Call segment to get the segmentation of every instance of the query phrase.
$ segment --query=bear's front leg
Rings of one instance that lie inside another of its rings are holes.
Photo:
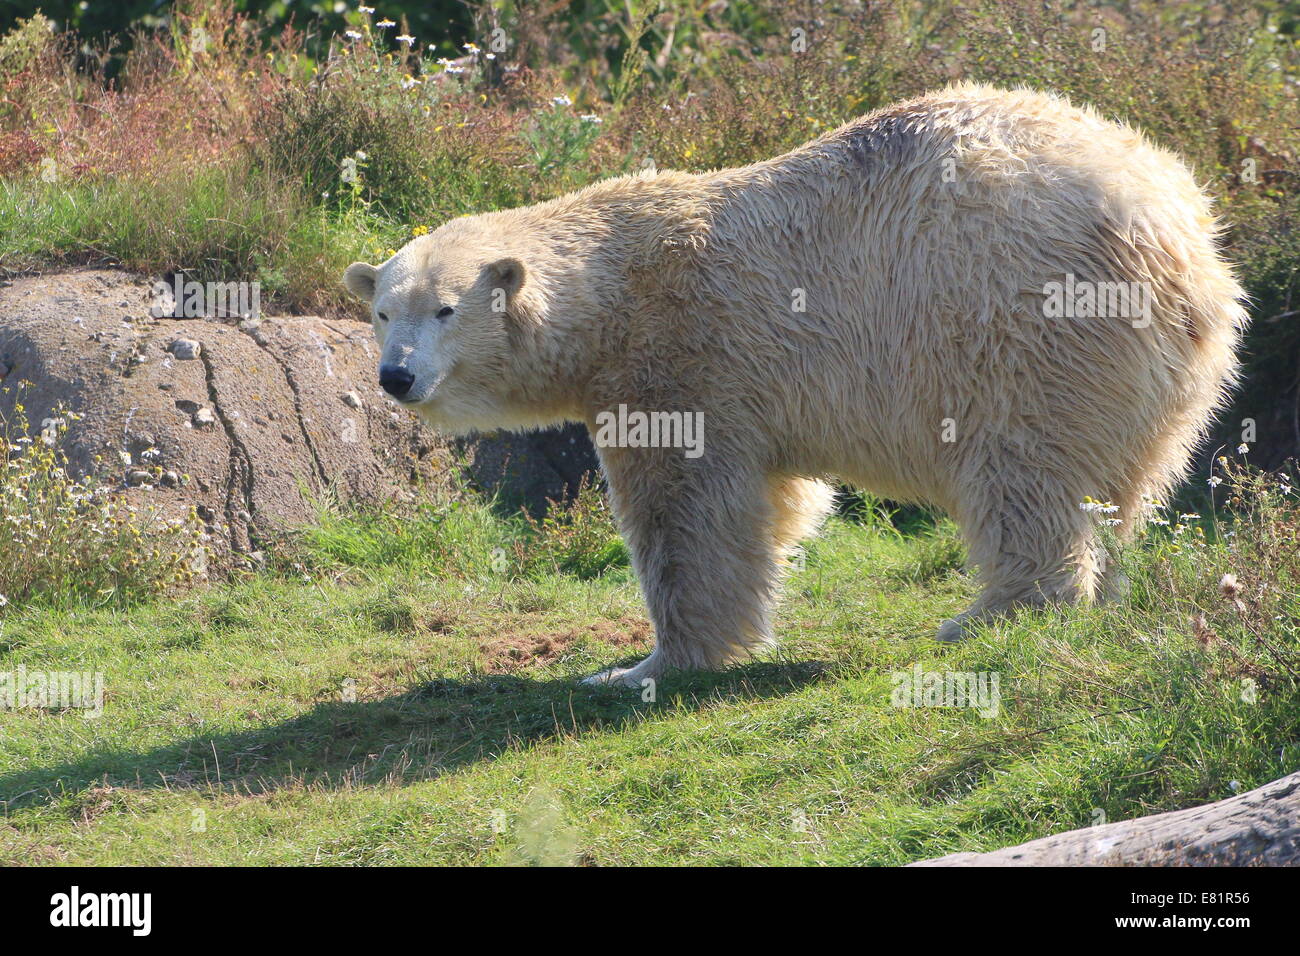
[[[632,668],[607,670],[586,680],[590,683],[620,683],[635,687],[672,669],[715,669],[749,658],[755,650],[772,642],[771,613],[779,581],[779,563],[772,539],[772,518],[767,482],[759,468],[740,465],[740,459],[717,451],[692,460],[684,457],[681,449],[601,448],[600,453],[610,488],[611,501],[656,632],[655,652]]]

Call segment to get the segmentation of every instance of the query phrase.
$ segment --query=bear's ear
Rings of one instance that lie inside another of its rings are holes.
[[[485,266],[483,271],[490,289],[494,290],[499,289],[503,291],[507,300],[513,299],[524,283],[526,271],[522,262],[512,257],[505,257],[492,262]]]
[[[354,262],[345,271],[343,278],[344,283],[352,293],[367,302],[371,302],[374,297],[378,270],[375,266],[361,262]]]

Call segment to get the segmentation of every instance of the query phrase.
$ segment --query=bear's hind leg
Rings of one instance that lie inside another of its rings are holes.
[[[966,502],[958,519],[969,545],[970,561],[978,566],[983,590],[969,610],[941,624],[937,636],[942,641],[957,641],[968,635],[968,624],[1009,614],[1019,607],[1035,607],[1095,598],[1103,559],[1099,556],[1094,517],[1079,507],[1081,498],[1051,476],[1000,468],[999,482],[985,485],[990,490],[985,501]],[[1023,474],[1024,480],[1009,484],[1007,475]]]

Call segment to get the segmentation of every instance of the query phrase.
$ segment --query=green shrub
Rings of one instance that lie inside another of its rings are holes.
[[[141,511],[117,498],[92,477],[76,478],[68,471],[68,461],[61,443],[74,414],[62,410],[33,436],[22,402],[15,402],[12,421],[0,421],[0,608],[29,605],[124,604],[152,596],[195,579],[207,568],[208,556],[201,522],[192,511],[187,518],[170,520],[157,513]]]
[[[529,576],[549,572],[572,575],[584,580],[596,578],[612,568],[625,567],[629,564],[629,554],[615,526],[602,488],[584,478],[577,494],[567,503],[551,502],[546,514],[539,520],[525,514],[524,518],[533,535],[516,543],[515,554],[520,569]]]

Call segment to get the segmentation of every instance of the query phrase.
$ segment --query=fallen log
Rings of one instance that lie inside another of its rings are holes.
[[[1300,771],[1281,778],[1249,792],[1206,805],[1069,831],[987,853],[959,852],[909,865],[923,866],[1300,866]]]

